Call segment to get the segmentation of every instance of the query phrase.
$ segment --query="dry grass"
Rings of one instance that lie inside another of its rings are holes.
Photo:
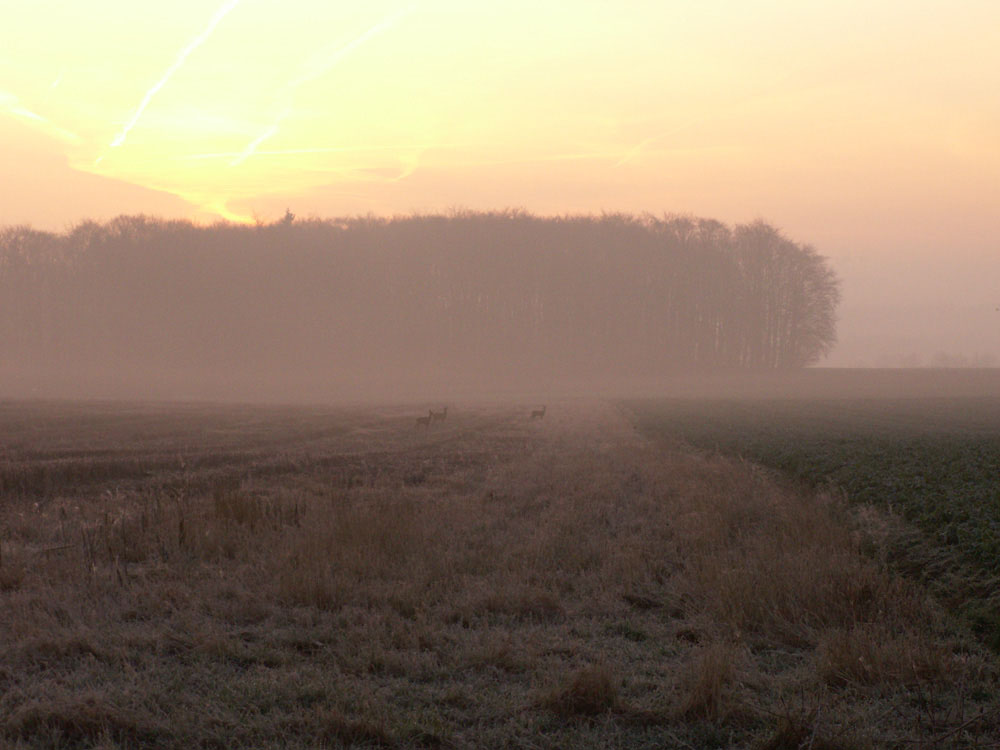
[[[572,674],[564,684],[552,691],[541,701],[540,705],[561,715],[569,717],[576,716],[594,716],[613,713],[622,708],[616,679],[608,667],[602,665],[583,668]]]
[[[888,632],[882,624],[860,625],[850,630],[838,629],[826,632],[817,647],[817,669],[819,676],[832,686],[901,685],[914,687],[926,684],[942,684],[948,682],[950,670],[954,669],[956,660],[940,641],[936,641],[920,630],[898,633]]]
[[[726,718],[732,712],[731,690],[742,655],[731,643],[715,642],[694,650],[681,672],[679,685],[681,692],[676,714],[683,718],[702,718],[717,722]]]
[[[32,744],[53,747],[87,747],[98,745],[131,747],[152,746],[171,736],[171,732],[164,727],[115,705],[99,694],[85,694],[78,697],[52,701],[38,700],[20,705],[6,717],[5,728],[8,738],[26,741]]]
[[[436,432],[415,434],[408,410],[274,416],[251,420],[260,449],[238,457],[236,437],[176,455],[162,436],[146,455],[141,441],[128,444],[152,466],[138,479],[60,469],[89,479],[27,490],[0,510],[0,642],[0,737],[13,746],[201,747],[434,746],[664,746],[865,747],[933,741],[947,731],[954,745],[974,747],[998,730],[995,660],[956,632],[921,588],[891,575],[838,497],[799,495],[746,465],[642,441],[612,408],[598,404],[553,407],[544,424],[530,424],[516,410],[457,408]],[[207,415],[166,431],[185,445],[229,417]],[[25,445],[8,462],[5,477],[32,476],[32,453],[44,447]],[[936,705],[920,702],[933,688]]]

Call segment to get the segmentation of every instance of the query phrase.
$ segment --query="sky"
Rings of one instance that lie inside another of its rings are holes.
[[[764,218],[827,256],[844,281],[839,344],[828,365],[932,363],[934,358],[1000,356],[1000,4],[993,0],[882,0],[524,1],[177,0],[158,4],[121,0],[0,0],[0,222],[64,231],[83,219],[142,213],[204,221],[274,221],[288,209],[303,217],[517,207],[544,214],[612,211],[690,213],[735,223]]]

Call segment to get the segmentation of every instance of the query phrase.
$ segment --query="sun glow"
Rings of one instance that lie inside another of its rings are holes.
[[[426,147],[418,143],[405,144],[399,149],[384,145],[365,146],[357,141],[357,117],[348,120],[350,146],[325,145],[332,135],[316,135],[315,97],[300,96],[301,91],[318,82],[376,38],[394,28],[415,11],[413,6],[394,9],[358,33],[342,35],[342,41],[317,45],[290,70],[282,83],[278,72],[292,67],[284,62],[266,75],[261,85],[228,102],[234,106],[228,112],[209,104],[215,113],[209,117],[202,111],[185,121],[158,104],[173,97],[181,112],[205,101],[205,93],[191,75],[184,80],[183,69],[201,47],[210,67],[213,36],[226,16],[239,5],[239,0],[230,0],[219,8],[199,34],[187,42],[146,93],[113,139],[89,164],[79,154],[72,160],[76,168],[141,184],[176,195],[206,213],[241,222],[253,220],[250,215],[230,208],[231,201],[245,201],[261,194],[294,192],[352,176],[363,181],[397,181],[413,174]],[[319,145],[272,149],[263,153],[270,159],[250,162],[263,144],[281,135],[285,143],[301,143],[314,137]],[[191,146],[231,144],[246,136],[243,147],[191,154]],[[227,174],[212,163],[221,155],[230,169],[238,168],[238,174]],[[268,122],[255,126],[259,111],[278,111]],[[169,129],[190,131],[186,138],[174,142],[169,139]],[[386,170],[392,171],[392,177],[379,177]],[[224,52],[216,52],[215,66]]]
[[[280,214],[287,204],[301,214],[523,205],[536,210],[676,210],[743,219],[759,214],[790,222],[812,222],[812,205],[839,205],[845,211],[879,193],[927,212],[947,183],[952,204],[980,205],[1000,163],[993,133],[1000,122],[1000,104],[982,93],[1000,89],[999,5],[973,0],[954,14],[943,0],[930,0],[924,15],[909,14],[904,0],[888,0],[874,8],[860,0],[750,4],[733,0],[709,6],[581,1],[571,9],[553,0],[514,0],[501,6],[446,0],[376,0],[363,4],[301,0],[227,0],[206,10],[204,0],[175,0],[168,9],[116,0],[72,4],[38,0],[5,7],[0,37],[0,123],[9,159],[29,171],[28,154],[43,151],[61,159],[65,171],[94,185],[132,185],[191,203],[190,215],[238,220]],[[108,212],[143,211],[145,197],[135,204],[109,203]]]

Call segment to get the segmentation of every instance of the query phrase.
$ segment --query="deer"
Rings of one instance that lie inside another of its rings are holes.
[[[422,426],[429,429],[430,426],[433,420],[433,412],[429,410],[428,415],[416,418],[416,423],[415,427],[420,428],[418,427]]]
[[[440,421],[445,421],[447,414],[448,408],[446,405],[442,410],[438,412],[430,411],[431,422]]]
[[[546,409],[546,404],[541,409],[531,410],[530,420],[539,419],[543,419],[545,415]]]

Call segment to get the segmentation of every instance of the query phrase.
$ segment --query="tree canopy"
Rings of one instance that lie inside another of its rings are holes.
[[[625,215],[541,217],[518,211],[302,220],[290,215],[272,224],[202,226],[141,216],[123,216],[105,223],[85,222],[60,235],[23,227],[0,228],[0,344],[6,363],[54,367],[111,362],[153,369],[304,369],[353,379],[394,367],[418,376],[499,377],[506,373],[578,376],[645,376],[702,369],[788,369],[814,364],[833,347],[840,283],[824,257],[763,221],[732,227],[711,219]]]

